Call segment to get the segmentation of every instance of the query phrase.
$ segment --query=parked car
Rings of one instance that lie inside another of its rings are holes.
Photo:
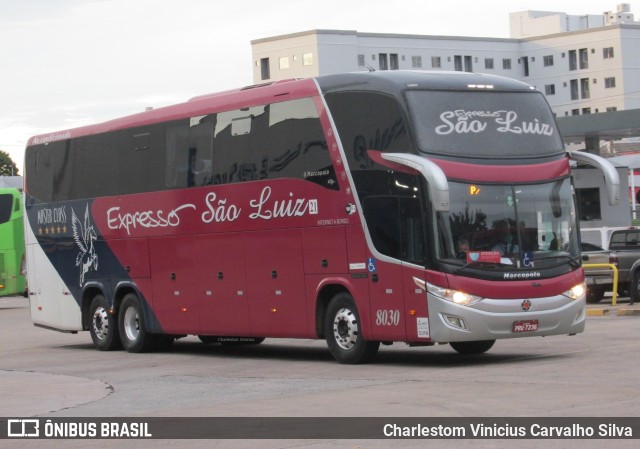
[[[587,303],[599,303],[607,291],[612,291],[613,281],[613,270],[609,268],[593,268],[586,266],[585,271],[587,290]],[[581,242],[582,260],[584,265],[593,264],[613,264],[617,266],[617,255],[612,251],[604,249],[596,245],[585,242]]]
[[[640,228],[632,228],[614,231],[611,235],[609,242],[609,249],[616,257],[619,276],[618,292],[624,296],[629,295],[632,303],[640,301]]]

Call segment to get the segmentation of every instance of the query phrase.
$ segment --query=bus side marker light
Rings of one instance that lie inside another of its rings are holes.
[[[411,309],[410,311],[409,309],[409,315],[411,316],[415,316],[417,315],[417,311],[415,309]]]
[[[187,312],[189,310],[185,307],[184,307],[180,309],[182,313],[183,312]]]
[[[277,312],[277,308],[272,308],[271,311],[272,313],[276,313]]]

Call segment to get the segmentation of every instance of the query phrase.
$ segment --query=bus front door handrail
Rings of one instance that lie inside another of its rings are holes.
[[[612,300],[612,304],[614,307],[617,303],[618,278],[618,268],[613,264],[599,263],[594,264],[582,264],[583,268],[610,268],[613,272],[613,287]]]

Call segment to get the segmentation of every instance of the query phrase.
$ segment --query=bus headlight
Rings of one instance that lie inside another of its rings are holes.
[[[478,296],[472,295],[464,292],[443,288],[426,282],[427,291],[432,294],[441,298],[459,305],[469,306],[478,302],[484,298]]]
[[[586,290],[586,285],[583,281],[583,283],[578,284],[571,288],[571,289],[564,292],[562,294],[567,297],[573,300],[577,299],[585,294]]]

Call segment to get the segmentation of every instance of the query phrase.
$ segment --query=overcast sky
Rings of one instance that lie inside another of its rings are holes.
[[[252,84],[251,40],[312,29],[340,29],[366,32],[495,37],[509,37],[509,12],[528,10],[560,11],[578,15],[597,14],[616,9],[617,1],[597,0],[324,0],[317,1],[283,0],[0,0],[0,149],[8,152],[22,172],[24,145],[32,135],[72,128],[142,111],[147,106],[158,107],[183,101],[193,96]],[[640,0],[629,1],[632,10],[640,20]]]

